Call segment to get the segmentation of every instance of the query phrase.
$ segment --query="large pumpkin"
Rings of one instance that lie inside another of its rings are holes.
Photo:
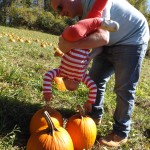
[[[35,113],[31,119],[30,123],[30,127],[28,128],[30,128],[30,132],[31,134],[35,132],[39,132],[37,131],[41,130],[41,127],[45,126],[46,129],[47,127],[47,123],[44,117],[44,111],[48,111],[48,112],[51,116],[51,118],[53,122],[55,125],[56,126],[63,126],[63,119],[61,114],[56,110],[49,107],[45,107],[45,108],[40,109]]]
[[[62,127],[59,126],[57,127],[56,128],[52,121],[50,117],[48,112],[46,111],[44,112],[47,122],[48,126],[47,128],[40,131],[31,135],[28,141],[27,145],[26,150],[74,150],[73,145],[72,139],[71,138],[67,131]]]
[[[87,150],[91,148],[93,146],[96,139],[97,129],[96,130],[96,125],[92,118],[89,117],[84,114],[82,108],[79,106],[78,105],[79,113],[74,115],[70,118],[69,118],[67,123],[66,125],[66,129],[70,135],[72,139],[74,145],[74,149],[77,150],[83,150],[83,149]]]

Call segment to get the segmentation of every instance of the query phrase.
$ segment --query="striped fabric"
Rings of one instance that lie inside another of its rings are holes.
[[[54,77],[65,77],[74,80],[78,80],[76,81],[82,82],[89,88],[89,92],[88,101],[89,102],[93,104],[95,103],[96,98],[97,88],[94,82],[86,73],[86,69],[85,67],[90,50],[86,49],[82,50],[78,49],[72,49],[72,50],[65,54],[62,58],[60,67],[56,69],[48,71],[45,75],[44,78],[43,89],[43,93],[51,93],[52,91],[52,83],[51,83]]]
[[[61,75],[64,77],[68,77],[70,79],[74,79],[80,81],[82,80],[83,75],[86,71],[85,64],[87,62],[87,58],[89,53],[89,50],[87,49],[85,50],[73,49],[67,53],[62,57],[60,69]]]

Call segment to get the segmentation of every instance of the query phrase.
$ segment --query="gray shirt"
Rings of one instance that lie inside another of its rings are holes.
[[[147,21],[143,14],[140,12],[125,0],[108,0],[107,6],[106,7],[103,13],[103,17],[113,20],[119,23],[120,27],[118,31],[114,33],[111,32],[110,35],[110,40],[108,45],[137,45],[145,43],[148,43],[149,39],[149,29]],[[82,1],[83,9],[83,14],[82,18],[84,18],[90,10],[95,0],[80,0]]]

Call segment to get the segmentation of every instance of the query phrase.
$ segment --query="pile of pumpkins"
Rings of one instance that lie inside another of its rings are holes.
[[[96,125],[92,118],[89,117],[84,113],[82,108],[78,104],[77,108],[79,112],[69,118],[64,128],[63,125],[63,118],[61,114],[56,110],[49,107],[47,107],[40,109],[35,113],[31,119],[30,124],[30,131],[31,135],[28,141],[26,148],[26,150],[88,150],[93,146],[96,139],[97,129],[96,130]]]

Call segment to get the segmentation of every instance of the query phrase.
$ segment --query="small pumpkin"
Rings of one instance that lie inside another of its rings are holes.
[[[53,109],[52,108],[47,106],[47,107],[40,109],[32,116],[30,123],[30,128],[29,126],[30,130],[30,133],[33,134],[35,132],[37,132],[41,130],[42,129],[41,127],[45,126],[45,128],[47,127],[47,123],[44,117],[44,111],[48,111],[48,112],[51,116],[51,118],[53,122],[55,125],[56,126],[63,126],[63,120],[62,116],[57,110]]]
[[[96,139],[97,132],[96,125],[92,118],[84,114],[83,109],[78,104],[77,108],[79,111],[79,113],[74,115],[68,119],[68,121],[66,125],[66,129],[70,135],[72,139],[74,145],[74,149],[77,150],[83,150],[83,149],[87,150],[91,148],[93,146]]]
[[[60,51],[56,51],[54,54],[55,57],[61,57],[65,54]]]
[[[46,110],[44,113],[46,121],[47,121],[48,127],[46,129],[44,128],[40,131],[31,135],[27,143],[27,145],[26,150],[74,150],[73,145],[72,139],[71,138],[67,131],[62,127],[58,126],[59,127],[55,127],[48,112]]]
[[[66,91],[66,86],[65,85],[62,77],[55,77],[54,80],[57,86],[57,89],[60,91]]]
[[[57,57],[61,57],[65,54],[59,49],[60,48],[54,47],[54,52],[55,50],[54,56]]]

